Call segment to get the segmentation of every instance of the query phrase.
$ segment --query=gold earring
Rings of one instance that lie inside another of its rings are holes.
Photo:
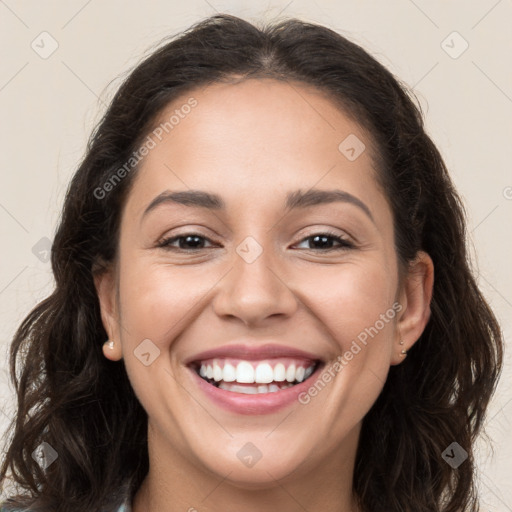
[[[404,356],[408,355],[407,354],[407,350],[403,349],[401,351],[401,355]],[[399,343],[400,345],[404,345],[404,341],[401,339]]]

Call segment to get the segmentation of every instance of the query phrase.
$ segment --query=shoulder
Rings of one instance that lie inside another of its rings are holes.
[[[5,503],[0,503],[0,512],[23,512],[24,509],[17,508],[13,508],[13,507],[8,505]]]
[[[9,507],[9,506],[2,503],[0,503],[0,512],[30,512],[30,510],[25,508],[24,509],[16,508]],[[129,503],[130,502],[126,502],[122,504],[121,504],[117,510],[117,512],[132,512],[132,509]]]

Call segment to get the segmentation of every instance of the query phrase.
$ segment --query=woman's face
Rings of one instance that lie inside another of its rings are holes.
[[[118,267],[97,282],[105,325],[117,348],[104,353],[113,360],[123,358],[134,391],[148,414],[150,443],[158,457],[180,460],[244,486],[258,486],[290,475],[309,474],[318,467],[338,469],[340,465],[353,463],[361,421],[381,392],[390,366],[404,360],[399,351],[414,344],[428,320],[429,282],[410,275],[400,289],[391,210],[376,182],[370,154],[370,141],[364,131],[317,91],[303,85],[266,80],[249,80],[236,84],[216,84],[186,95],[162,113],[161,123],[176,115],[171,124],[150,134],[154,143],[142,162],[122,213]],[[399,346],[400,332],[405,344]]]

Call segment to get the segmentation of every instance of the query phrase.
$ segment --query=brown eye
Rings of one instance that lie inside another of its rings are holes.
[[[169,250],[173,250],[192,251],[205,248],[204,245],[204,241],[212,242],[208,239],[198,234],[194,233],[185,234],[173,237],[167,238],[161,241],[157,246]],[[178,247],[172,245],[176,242],[178,242]]]
[[[327,251],[340,250],[344,250],[349,249],[354,247],[354,245],[346,239],[333,233],[327,232],[325,233],[320,233],[308,236],[301,241],[301,243],[305,241],[310,241],[310,244],[314,246],[308,249],[314,250]],[[337,247],[332,247],[332,242],[339,244]]]

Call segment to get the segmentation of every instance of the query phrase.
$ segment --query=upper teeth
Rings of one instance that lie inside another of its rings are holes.
[[[297,364],[291,363],[286,366],[282,363],[277,363],[274,368],[267,362],[260,362],[254,366],[249,361],[241,361],[236,365],[226,362],[222,366],[220,361],[214,360],[210,363],[205,363],[201,364],[199,372],[201,376],[217,381],[245,383],[252,383],[267,384],[274,381],[279,382],[292,382],[296,381],[301,382],[312,374],[315,365],[313,364],[306,368]]]

